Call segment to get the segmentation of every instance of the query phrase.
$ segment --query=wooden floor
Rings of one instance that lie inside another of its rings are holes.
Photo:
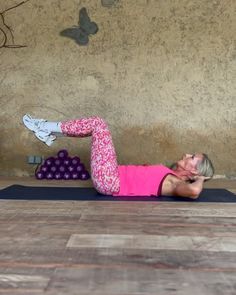
[[[155,295],[236,295],[236,204],[225,203],[214,203],[132,202],[112,202],[44,201],[0,200],[0,295],[16,294],[81,295],[85,294],[102,295]],[[32,179],[0,179],[0,188],[15,183],[33,185],[78,185],[74,182],[38,182]],[[236,192],[236,181],[216,180],[208,184],[207,187],[221,187]],[[83,183],[84,187],[90,183]]]

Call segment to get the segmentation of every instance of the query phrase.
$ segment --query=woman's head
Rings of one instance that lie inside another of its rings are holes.
[[[202,159],[197,165],[197,169],[199,173],[199,175],[212,178],[214,174],[214,167],[211,160],[209,159],[208,155],[207,155],[203,153],[202,155]]]
[[[185,154],[179,161],[170,167],[181,175],[186,177],[188,179],[193,179],[194,177],[199,175],[212,178],[214,174],[214,169],[213,165],[211,161],[207,155],[203,153],[198,153],[194,154]]]

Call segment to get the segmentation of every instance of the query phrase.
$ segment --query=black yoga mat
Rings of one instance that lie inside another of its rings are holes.
[[[93,188],[66,187],[36,187],[17,185],[13,185],[0,190],[0,199],[30,200],[66,200],[89,201],[172,201],[177,202],[175,201],[204,202],[236,202],[236,195],[225,189],[204,189],[197,200],[193,200],[189,198],[164,196],[154,197],[156,196],[148,197],[137,196],[131,197],[120,197],[108,196],[100,194]]]

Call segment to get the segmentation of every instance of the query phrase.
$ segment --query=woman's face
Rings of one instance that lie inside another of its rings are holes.
[[[184,154],[182,158],[177,163],[177,168],[189,171],[194,173],[194,171],[197,172],[197,166],[200,160],[201,161],[203,157],[203,155],[199,153],[195,153],[197,154]]]

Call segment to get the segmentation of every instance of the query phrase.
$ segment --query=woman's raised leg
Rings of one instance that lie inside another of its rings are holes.
[[[120,184],[119,179],[118,165],[115,150],[113,143],[111,134],[107,125],[105,121],[99,117],[92,117],[88,118],[84,118],[61,122],[60,126],[63,134],[68,136],[83,137],[92,136],[91,147],[91,175],[94,186],[98,192],[109,195],[118,192]]]

